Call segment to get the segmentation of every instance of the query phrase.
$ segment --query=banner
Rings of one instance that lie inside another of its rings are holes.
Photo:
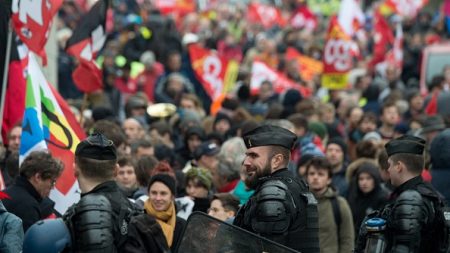
[[[331,89],[344,89],[347,87],[348,79],[348,73],[351,69],[353,64],[352,48],[354,44],[346,33],[342,29],[338,23],[336,17],[333,17],[330,21],[327,38],[324,49],[323,56],[324,72],[322,76],[322,86]]]
[[[331,16],[337,14],[339,10],[341,0],[308,0],[308,5],[311,10],[315,13],[319,13],[325,16]]]
[[[42,57],[44,65],[46,65],[46,55],[44,49],[44,47],[47,41],[53,18],[62,4],[63,0],[12,0],[12,19],[16,33],[32,52],[34,52]]]
[[[323,63],[310,57],[305,56],[299,53],[295,48],[289,47],[286,52],[286,60],[288,61],[292,60],[296,60],[299,67],[299,73],[302,79],[306,81],[311,81],[316,76],[322,74],[323,70]]]
[[[82,17],[81,21],[75,29],[71,37],[67,42],[66,51],[71,55],[78,59],[79,63],[72,75],[74,82],[79,90],[86,93],[90,93],[103,88],[101,71],[95,62],[98,53],[104,46],[106,39],[106,23],[108,4],[108,0],[99,0],[90,10],[87,14]]]
[[[159,9],[161,13],[165,15],[175,13],[179,15],[185,15],[189,13],[197,11],[196,10],[196,1],[194,0],[154,0],[154,4],[158,10]]]
[[[213,101],[232,90],[236,81],[238,72],[239,64],[233,60],[226,60],[218,56],[216,52],[212,50],[206,49],[196,44],[192,44],[188,47],[192,67],[197,79],[199,80],[206,92]]]
[[[263,28],[269,29],[276,25],[282,27],[287,23],[283,18],[280,10],[273,6],[259,3],[252,3],[248,5],[247,17],[248,23],[253,23],[262,24]]]
[[[58,93],[46,80],[39,66],[36,61],[33,53],[29,53],[28,60],[26,102],[24,117],[22,125],[22,133],[19,158],[20,164],[30,152],[38,150],[49,150],[53,156],[60,159],[64,164],[64,170],[50,194],[50,198],[55,201],[55,209],[60,213],[64,213],[68,207],[79,200],[78,185],[74,173],[74,154],[76,147],[80,141],[85,138],[85,134],[72,113],[68,105]]]
[[[262,82],[267,80],[272,82],[275,93],[281,93],[289,89],[295,89],[299,90],[303,97],[308,97],[312,94],[311,90],[301,85],[290,80],[282,74],[272,69],[264,63],[260,61],[254,61],[252,67],[251,75],[250,90],[252,94],[258,94],[260,87]]]

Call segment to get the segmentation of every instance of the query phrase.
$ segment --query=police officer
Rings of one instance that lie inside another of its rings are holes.
[[[390,180],[395,189],[391,196],[391,201],[379,213],[375,213],[369,216],[379,216],[386,220],[385,238],[386,238],[386,248],[385,252],[445,252],[447,241],[446,239],[444,219],[442,211],[442,202],[439,196],[435,190],[430,184],[423,182],[421,175],[424,164],[424,158],[423,154],[425,145],[425,140],[414,136],[406,135],[390,141],[385,146],[388,156]],[[356,252],[363,252],[366,243],[367,233],[362,224],[356,250]]]
[[[313,252],[319,252],[317,202],[309,191],[305,182],[297,179],[287,168],[290,158],[290,152],[296,140],[295,134],[283,128],[269,125],[264,125],[244,133],[243,138],[247,148],[246,157],[243,163],[243,169],[246,176],[245,182],[247,186],[255,191],[247,203],[241,207],[234,221],[235,225],[296,250],[306,253]]]
[[[122,193],[114,180],[114,172],[116,168],[117,160],[116,149],[112,141],[101,134],[96,133],[79,143],[75,152],[75,172],[81,191],[81,197],[80,201],[69,209],[63,217],[66,222],[72,236],[72,244],[74,252],[120,252],[122,247],[126,240],[128,223],[135,209],[132,205]]]

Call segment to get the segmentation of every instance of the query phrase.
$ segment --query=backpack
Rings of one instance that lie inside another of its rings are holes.
[[[432,203],[435,210],[435,218],[432,225],[432,239],[436,246],[436,252],[446,253],[450,253],[450,208],[446,206],[444,202],[438,194],[429,186],[425,185],[426,186],[419,186],[417,189],[422,196],[426,196]]]
[[[434,226],[437,230],[435,234],[438,236],[437,240],[436,240],[438,247],[439,252],[446,253],[450,253],[450,208],[444,205],[443,201],[439,201],[437,207],[435,219]]]
[[[337,196],[333,196],[330,200],[331,202],[334,219],[334,220],[337,227],[336,233],[337,232],[338,243],[340,244],[340,238],[339,233],[340,235],[341,216],[340,208]]]

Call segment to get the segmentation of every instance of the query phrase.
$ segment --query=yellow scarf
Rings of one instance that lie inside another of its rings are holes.
[[[145,200],[144,207],[148,214],[149,214],[155,217],[157,221],[160,225],[162,229],[166,239],[169,246],[169,247],[172,245],[173,241],[173,236],[176,223],[176,214],[173,200],[169,207],[166,211],[157,211],[154,209],[149,197],[146,201]]]

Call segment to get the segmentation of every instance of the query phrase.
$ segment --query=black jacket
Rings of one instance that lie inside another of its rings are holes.
[[[19,176],[14,184],[10,187],[3,191],[10,196],[10,199],[4,199],[3,202],[4,205],[7,210],[22,219],[24,233],[28,228],[36,222],[44,218],[43,212],[41,210],[40,205],[43,200],[39,193],[38,193],[34,187],[25,177]]]
[[[417,176],[404,183],[395,190],[392,195],[393,202],[385,207],[383,211],[382,216],[386,217],[387,223],[387,232],[388,250],[395,252],[401,248],[406,246],[410,250],[407,252],[439,252],[436,246],[440,245],[439,235],[442,234],[439,226],[444,224],[437,224],[437,210],[440,210],[438,206],[439,196],[430,184],[423,182],[421,176]]]

